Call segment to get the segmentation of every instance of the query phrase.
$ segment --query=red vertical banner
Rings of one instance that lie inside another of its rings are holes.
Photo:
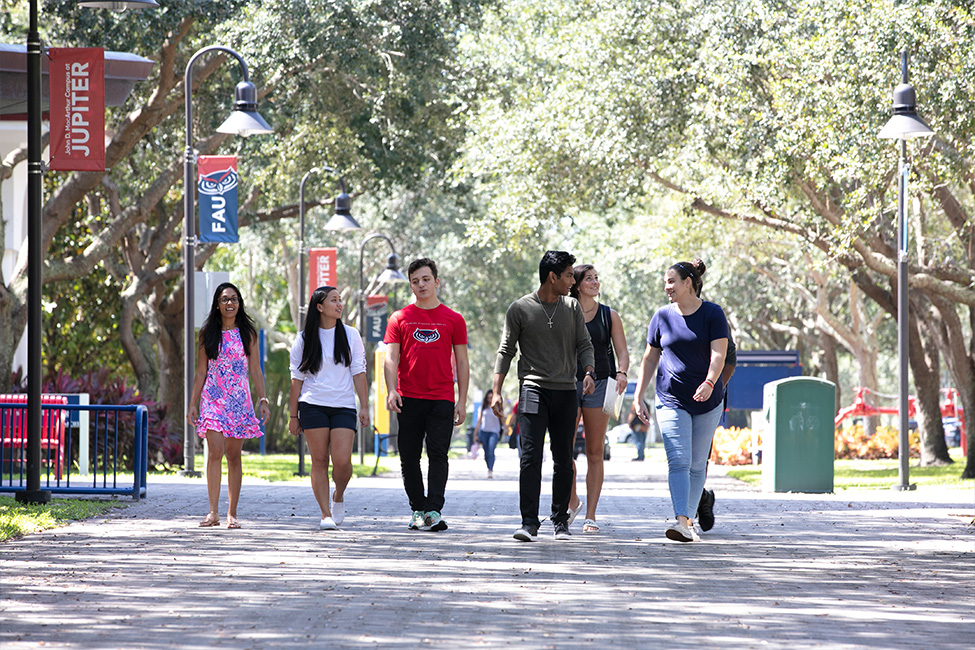
[[[323,286],[337,286],[337,248],[314,248],[309,250],[309,280],[308,295],[302,299],[307,301],[316,288]]]
[[[49,48],[50,112],[50,169],[58,171],[105,171],[104,121],[105,116],[104,67],[104,52],[102,48]]]
[[[387,322],[388,306],[388,298],[384,295],[369,295],[366,302],[365,325],[365,333],[359,333],[364,335],[367,341],[374,342],[378,342],[382,341],[385,331]]]

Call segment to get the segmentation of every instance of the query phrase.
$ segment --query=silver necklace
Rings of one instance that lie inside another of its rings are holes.
[[[549,328],[552,329],[553,325],[553,319],[559,308],[561,301],[557,299],[555,307],[551,315],[549,315],[545,309],[544,303],[541,300],[536,291],[535,294],[543,310],[543,313],[546,315]]]

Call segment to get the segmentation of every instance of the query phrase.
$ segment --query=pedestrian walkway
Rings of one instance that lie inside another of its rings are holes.
[[[341,531],[319,532],[317,506],[307,483],[245,482],[239,512],[242,530],[196,527],[208,508],[203,479],[151,479],[148,499],[116,513],[0,544],[0,646],[5,650],[48,648],[145,649],[288,648],[657,648],[866,649],[971,650],[975,636],[975,490],[876,491],[835,495],[765,494],[713,471],[708,485],[717,492],[716,527],[699,543],[683,544],[663,538],[671,506],[662,462],[630,463],[628,448],[616,447],[597,513],[602,532],[585,536],[577,519],[571,542],[556,541],[546,521],[536,543],[517,542],[510,537],[519,524],[516,455],[503,447],[491,481],[482,460],[452,460],[444,517],[451,528],[443,533],[407,532],[409,510],[398,475],[354,479],[347,494],[347,519]],[[551,479],[549,462],[541,499],[547,515]],[[584,499],[585,460],[579,457],[579,488]]]

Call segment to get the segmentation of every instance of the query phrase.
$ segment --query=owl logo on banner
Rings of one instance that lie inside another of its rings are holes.
[[[440,335],[437,329],[419,329],[414,330],[413,337],[416,340],[422,343],[432,343],[440,339]]]
[[[201,242],[211,242],[234,243],[238,242],[238,189],[239,179],[236,156],[200,156],[198,160],[199,230],[199,238]]]

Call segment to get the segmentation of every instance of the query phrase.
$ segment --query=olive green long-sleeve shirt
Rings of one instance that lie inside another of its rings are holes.
[[[514,301],[506,312],[504,329],[495,364],[495,373],[507,374],[512,360],[519,349],[518,376],[520,382],[552,390],[574,390],[576,386],[576,370],[578,360],[584,366],[594,366],[594,355],[581,306],[574,298],[560,296],[557,303],[542,303],[534,292]]]

